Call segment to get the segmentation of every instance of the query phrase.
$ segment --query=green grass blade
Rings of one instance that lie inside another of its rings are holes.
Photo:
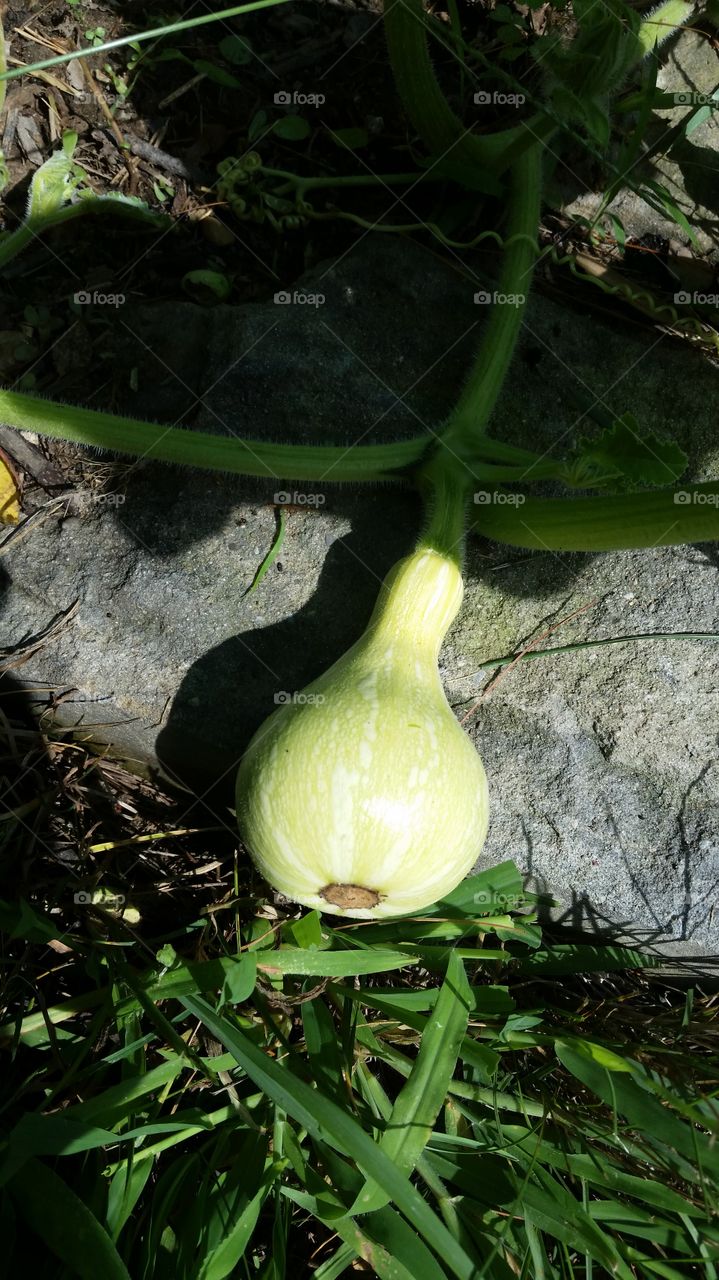
[[[365,1224],[361,1227],[351,1218],[332,1222],[331,1227],[352,1249],[354,1256],[362,1258],[380,1280],[440,1280],[446,1280],[446,1275],[424,1244],[403,1219],[393,1210],[385,1209],[373,1216],[370,1224]]]
[[[110,1237],[84,1203],[53,1170],[38,1160],[30,1159],[10,1180],[9,1189],[19,1214],[30,1228],[65,1265],[71,1274],[85,1280],[130,1280],[129,1274]]]
[[[255,591],[276,559],[285,540],[287,521],[287,509],[282,505],[277,511],[278,521],[274,538],[268,551],[257,570],[251,584],[244,594],[248,596]]]
[[[321,999],[315,999],[302,1004],[302,1019],[306,1046],[313,1077],[319,1088],[325,1095],[341,1105],[347,1101],[347,1092],[343,1082],[343,1061],[336,1029],[328,1008]]]
[[[593,1186],[617,1192],[623,1196],[638,1199],[644,1204],[669,1212],[681,1213],[702,1218],[705,1214],[704,1208],[693,1204],[676,1190],[659,1182],[627,1173],[617,1168],[606,1158],[598,1158],[597,1154],[568,1153],[539,1136],[536,1132],[520,1125],[501,1125],[501,1131],[504,1139],[516,1154],[525,1153],[532,1162],[537,1161],[564,1174],[579,1178]]]
[[[258,967],[269,973],[301,976],[341,978],[354,977],[397,969],[417,963],[417,958],[399,950],[381,950],[333,952],[310,952],[304,949],[282,948],[271,953]]]
[[[432,1013],[426,1022],[416,1059],[410,1075],[397,1097],[380,1144],[382,1150],[403,1174],[410,1175],[428,1140],[445,1099],[467,1029],[472,997],[464,966],[455,952],[451,954],[445,979]],[[351,1213],[369,1213],[386,1205],[388,1197],[376,1186],[369,1184],[361,1191]]]
[[[352,1244],[343,1243],[333,1256],[320,1265],[313,1274],[313,1280],[337,1280],[347,1272],[353,1261],[357,1256],[357,1250]]]
[[[423,1034],[428,1022],[426,1017],[409,1009],[394,1005],[392,1000],[377,999],[372,991],[362,991],[347,990],[343,993],[349,999],[376,1009],[391,1018],[396,1018],[398,1023],[409,1026]],[[476,1070],[483,1080],[488,1082],[495,1073],[499,1060],[499,1055],[469,1036],[464,1036],[461,1042],[459,1056]],[[365,1042],[362,1032],[358,1032],[358,1038]],[[476,957],[479,953],[475,950],[472,957]]]
[[[63,1112],[63,1118],[77,1122],[82,1121],[88,1124],[97,1124],[109,1129],[125,1119],[143,1099],[172,1083],[181,1071],[186,1069],[187,1063],[173,1054],[169,1059],[142,1075],[136,1075],[108,1088],[98,1096],[87,1101],[68,1108]]]
[[[514,972],[522,974],[536,974],[558,976],[579,973],[604,972],[620,972],[626,969],[636,969],[658,967],[666,964],[666,957],[658,956],[635,949],[616,945],[610,945],[598,947],[590,944],[558,944],[547,950],[539,950],[530,956],[514,959],[512,965]]]
[[[123,46],[161,38],[181,31],[190,30],[198,26],[230,19],[239,15],[273,7],[279,4],[287,3],[287,0],[251,0],[247,3],[193,18],[166,23],[162,26],[137,32],[96,45],[89,45],[83,49],[41,60],[4,73],[1,79],[10,80],[23,75],[29,75],[38,70],[72,61],[81,58],[100,55]]]
[[[113,1240],[117,1240],[143,1192],[154,1167],[154,1160],[148,1159],[136,1164],[131,1157],[115,1173],[110,1182],[107,1201],[106,1226]]]
[[[581,1251],[605,1267],[610,1274],[622,1280],[635,1280],[632,1270],[623,1260],[614,1242],[591,1219],[574,1197],[560,1195],[562,1189],[556,1182],[551,1191],[544,1191],[530,1183],[522,1187],[520,1211],[537,1229],[547,1233],[570,1248]]]
[[[6,1184],[31,1157],[42,1155],[70,1155],[103,1147],[116,1141],[116,1137],[112,1132],[79,1121],[73,1122],[60,1115],[43,1115],[35,1113],[26,1113],[11,1132],[0,1172],[0,1185]]]
[[[606,1054],[600,1046],[593,1046],[587,1041],[558,1040],[555,1045],[557,1056],[566,1068],[619,1114],[634,1130],[638,1130],[648,1142],[680,1176],[691,1181],[703,1181],[705,1177],[719,1181],[719,1150],[714,1141],[674,1114],[641,1086],[633,1076],[641,1070],[638,1063],[627,1060],[628,1070],[615,1070],[605,1063]]]
[[[475,1270],[473,1262],[430,1209],[420,1194],[370,1138],[348,1112],[320,1095],[273,1061],[226,1019],[218,1016],[209,1004],[197,998],[184,997],[182,1002],[187,1010],[202,1021],[236,1058],[238,1063],[257,1086],[309,1132],[345,1154],[351,1154],[366,1176],[373,1178],[420,1233],[445,1261],[453,1274],[461,1280],[473,1280]]]
[[[248,1199],[232,1222],[227,1224],[222,1238],[197,1273],[197,1280],[223,1280],[233,1274],[238,1263],[243,1256],[256,1226],[262,1207],[278,1176],[278,1169],[270,1162],[254,1195]]]

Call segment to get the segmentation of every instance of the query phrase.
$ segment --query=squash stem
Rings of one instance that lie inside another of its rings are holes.
[[[385,444],[352,446],[304,446],[243,439],[131,419],[109,413],[55,402],[13,391],[0,390],[0,419],[16,429],[37,432],[48,437],[108,449],[140,459],[164,461],[209,470],[267,478],[336,482],[402,479],[397,472],[417,464],[426,450],[426,436]],[[496,478],[500,483],[503,477],[499,469]]]
[[[515,495],[522,502],[516,505],[488,503],[474,508],[471,531],[504,544],[543,551],[578,551],[595,552],[689,544],[719,540],[719,482],[714,481],[630,494],[559,498],[543,498]]]
[[[425,145],[434,156],[449,155],[454,163],[499,174],[510,166],[521,153],[538,141],[546,141],[557,128],[556,122],[543,113],[534,114],[531,119],[512,128],[481,136],[470,132],[452,110],[437,80],[429,54],[427,25],[422,0],[384,0],[385,36],[395,83],[407,115]]]
[[[503,266],[498,290],[494,294],[489,317],[464,389],[441,434],[441,444],[469,464],[476,451],[476,441],[485,431],[510,365],[520,331],[537,253],[537,237],[541,200],[541,164],[540,147],[534,146],[514,164],[512,175],[510,213]]]
[[[467,507],[472,475],[463,465],[450,458],[448,454],[437,454],[418,474],[417,482],[424,501],[427,519],[426,526],[417,543],[417,551],[430,549],[439,553],[461,569],[463,561],[467,527]]]

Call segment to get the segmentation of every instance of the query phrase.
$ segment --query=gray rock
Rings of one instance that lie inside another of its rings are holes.
[[[480,866],[514,858],[532,886],[559,899],[553,918],[584,928],[614,927],[687,954],[717,950],[719,649],[710,641],[638,641],[525,661],[503,676],[472,712],[489,678],[480,663],[506,655],[583,606],[591,606],[550,635],[549,645],[648,631],[715,630],[719,600],[716,553],[711,545],[590,556],[529,553],[470,539],[465,604],[442,653],[442,672],[450,699],[476,739],[490,780],[493,819]],[[238,756],[280,692],[302,688],[352,643],[368,618],[382,574],[412,544],[421,514],[411,490],[248,481],[141,462],[122,469],[121,502],[86,502],[77,516],[50,514],[6,548],[2,642],[16,645],[78,599],[75,617],[19,670],[27,688],[76,690],[60,704],[60,719],[138,762],[157,763],[201,792],[221,778],[213,804],[229,798]],[[388,439],[441,422],[457,392],[486,313],[472,302],[477,283],[406,241],[368,236],[336,263],[309,271],[296,289],[325,295],[324,305],[264,303],[216,310],[150,304],[117,314],[117,368],[137,371],[136,415],[265,438],[307,440]],[[717,474],[715,410],[719,372],[695,351],[655,332],[568,310],[536,294],[530,304],[523,339],[496,414],[494,434],[562,450],[580,420],[574,389],[679,439],[691,457],[691,479]],[[247,591],[275,533],[274,493],[280,489],[317,493],[322,505],[291,510],[280,559],[252,594]]]

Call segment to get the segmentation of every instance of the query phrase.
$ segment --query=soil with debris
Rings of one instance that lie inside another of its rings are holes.
[[[115,368],[106,307],[77,304],[74,296],[119,297],[132,302],[177,300],[216,301],[216,294],[192,273],[211,272],[220,278],[224,302],[258,300],[289,284],[317,261],[349,247],[366,233],[365,226],[337,215],[342,211],[372,227],[381,221],[418,224],[417,237],[449,258],[421,225],[436,218],[452,239],[472,239],[478,225],[496,226],[502,199],[436,182],[391,190],[383,185],[312,191],[313,216],[307,217],[287,194],[276,196],[277,181],[251,179],[242,168],[249,153],[273,170],[323,178],[415,171],[422,154],[398,103],[384,43],[380,0],[363,3],[303,3],[273,8],[54,66],[9,82],[1,141],[10,174],[2,213],[4,229],[12,231],[24,214],[30,177],[70,132],[77,135],[76,159],[92,192],[135,197],[168,219],[161,233],[107,213],[56,229],[30,245],[4,269],[0,294],[0,378],[4,383],[110,409],[132,408],[132,386]],[[156,13],[134,3],[118,9],[104,4],[51,2],[38,10],[11,6],[4,18],[10,71],[157,25]],[[541,95],[540,73],[531,56],[532,39],[552,21],[563,32],[569,19],[547,7],[516,6],[521,39],[508,47],[506,31],[486,6],[460,5],[465,37],[518,78],[529,94]],[[631,282],[653,284],[667,297],[688,272],[707,288],[713,268],[667,235],[645,242],[639,225],[626,260],[618,247],[602,251]],[[437,44],[432,54],[451,101],[459,111],[472,111],[472,82],[457,75],[457,61]],[[579,225],[569,224],[558,206],[548,224],[548,242],[560,236],[563,251],[577,243],[592,256]],[[517,123],[518,110],[505,107],[482,108],[481,130]],[[577,284],[566,268],[553,271],[547,286],[571,297]],[[624,312],[627,305],[584,288],[590,306]],[[583,168],[570,146],[569,169]]]

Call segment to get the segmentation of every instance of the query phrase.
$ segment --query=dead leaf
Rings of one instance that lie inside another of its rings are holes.
[[[8,454],[0,447],[0,523],[15,525],[20,521],[20,508],[21,488],[19,478],[12,461]]]

